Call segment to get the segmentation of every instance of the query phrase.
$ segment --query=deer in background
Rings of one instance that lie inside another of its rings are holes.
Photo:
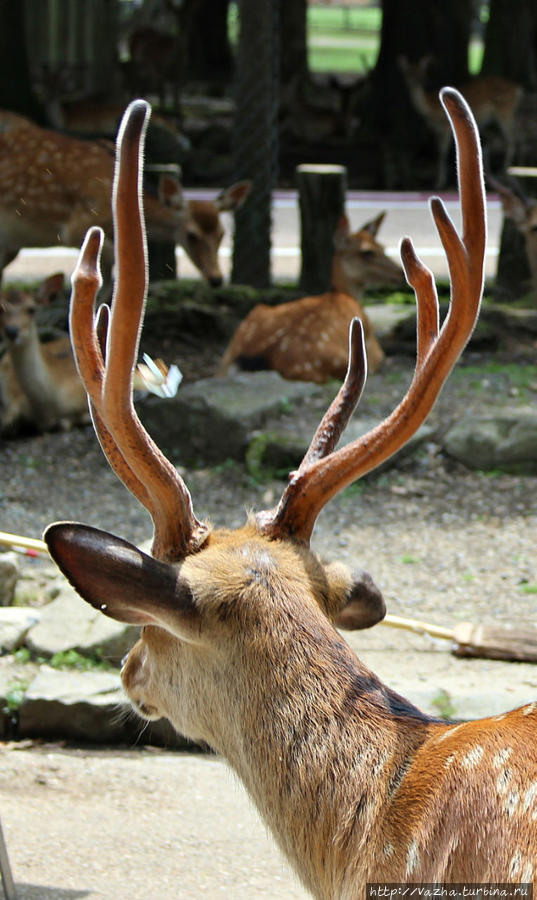
[[[512,221],[524,239],[527,259],[531,276],[532,286],[534,297],[537,298],[537,199],[526,196],[518,186],[511,188],[499,181],[487,171],[486,177],[489,184],[498,194],[500,199],[504,216]]]
[[[36,321],[36,311],[47,303],[63,289],[63,273],[57,273],[44,281],[36,292],[11,289],[3,292],[0,304],[0,329],[7,345],[6,353],[0,362],[0,385],[2,398],[1,433],[11,435],[24,428],[31,428],[43,431],[59,428],[67,429],[75,425],[89,422],[88,404],[84,387],[77,372],[68,335],[44,343],[40,342]]]
[[[99,284],[100,230],[92,229],[86,237],[74,278],[70,326],[78,365],[88,391],[96,432],[114,470],[150,512],[155,526],[151,556],[126,541],[90,526],[68,522],[50,525],[44,536],[53,559],[87,602],[111,618],[143,626],[141,635],[122,668],[122,682],[135,710],[148,721],[166,716],[179,732],[222,753],[241,780],[306,887],[320,900],[364,898],[367,882],[537,882],[537,702],[501,716],[454,725],[427,716],[383,683],[358,660],[331,623],[353,605],[366,626],[383,617],[383,603],[371,582],[340,564],[323,562],[309,547],[317,515],[333,496],[397,451],[424,421],[475,326],[482,293],[486,227],[483,183],[478,134],[468,106],[456,90],[444,89],[441,97],[454,128],[459,157],[462,239],[438,197],[430,206],[451,266],[451,308],[440,329],[435,281],[406,237],[400,245],[405,273],[416,294],[418,309],[416,372],[406,395],[388,418],[364,436],[337,450],[337,443],[363,389],[366,367],[361,322],[352,320],[348,375],[320,424],[300,467],[291,474],[277,507],[254,514],[237,530],[215,530],[195,516],[189,491],[177,471],[160,452],[138,420],[131,403],[131,377],[145,300],[146,270],[137,185],[146,106],[141,100],[129,106],[118,140],[117,227],[116,248],[119,276],[111,315],[105,306],[95,324],[92,311]]]
[[[106,284],[110,284],[113,258],[111,196],[114,168],[113,148],[102,141],[84,141],[42,128],[16,114],[0,112],[0,276],[22,247],[79,246],[87,229],[94,224],[100,224],[106,236],[103,247],[103,269]],[[144,191],[144,201],[147,231],[150,240],[179,243],[211,286],[219,286],[223,281],[218,252],[224,231],[219,212],[234,210],[244,201],[250,189],[250,182],[240,182],[221,193],[215,201],[184,200],[181,186],[177,179],[167,175],[161,178],[158,197]]]
[[[359,317],[363,324],[368,365],[373,373],[382,365],[384,354],[361,302],[366,284],[399,285],[404,281],[402,269],[388,257],[376,239],[377,232],[385,216],[383,212],[352,234],[347,216],[342,216],[335,234],[331,291],[322,295],[303,298],[273,307],[261,304],[254,307],[239,326],[223,356],[219,374],[224,375],[233,363],[244,369],[274,369],[287,379],[322,382],[335,378],[343,379],[347,370],[349,325],[354,317]]]
[[[512,161],[515,150],[515,115],[523,94],[521,86],[505,78],[494,76],[476,76],[458,87],[470,106],[480,129],[491,123],[495,123],[501,131],[505,145],[504,167],[507,168]],[[446,183],[449,151],[452,144],[452,133],[444,115],[437,93],[426,89],[427,73],[432,61],[432,56],[425,56],[416,63],[411,63],[404,57],[398,57],[398,64],[403,74],[411,100],[415,108],[426,121],[436,136],[438,153],[437,188],[444,188]]]

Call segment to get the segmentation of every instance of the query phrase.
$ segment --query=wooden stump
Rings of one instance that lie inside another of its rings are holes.
[[[301,234],[301,262],[300,287],[306,294],[317,294],[329,290],[331,286],[331,273],[334,250],[333,238],[340,218],[345,209],[345,197],[347,185],[347,171],[345,167],[336,165],[299,165],[296,172],[299,199]]]

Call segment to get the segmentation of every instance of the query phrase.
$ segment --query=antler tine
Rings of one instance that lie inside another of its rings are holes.
[[[306,469],[311,463],[330,454],[334,449],[360,399],[365,385],[367,374],[367,360],[362,321],[356,317],[351,322],[349,333],[349,361],[344,381],[338,393],[320,423],[310,444],[309,448],[300,465],[299,471]]]
[[[112,467],[128,488],[150,512],[154,525],[153,554],[161,560],[176,561],[200,546],[209,529],[195,518],[189,492],[176,470],[156,446],[141,424],[132,404],[132,374],[136,359],[146,294],[146,257],[145,232],[141,208],[141,148],[150,106],[143,101],[135,101],[127,109],[119,132],[113,202],[115,226],[115,246],[117,278],[109,327],[105,324],[106,314],[101,310],[97,326],[93,322],[93,304],[100,282],[98,265],[102,236],[97,228],[87,234],[73,278],[73,292],[71,304],[71,334],[79,372],[87,390],[95,428],[102,447]]]
[[[338,492],[394,454],[416,431],[430,412],[446,378],[470,337],[478,315],[483,283],[483,269],[486,233],[483,177],[478,132],[470,110],[462,96],[452,88],[445,88],[440,95],[454,132],[458,158],[458,171],[463,227],[462,241],[438,198],[431,200],[431,210],[449,262],[451,289],[450,309],[439,333],[438,330],[438,303],[433,276],[418,258],[409,239],[402,240],[401,255],[407,278],[415,292],[418,310],[418,347],[416,367],[412,382],[403,400],[385,420],[361,438],[321,458],[309,450],[304,463],[290,477],[289,483],[276,509],[262,512],[256,517],[261,532],[275,538],[290,536],[299,541],[308,542],[320,510]]]

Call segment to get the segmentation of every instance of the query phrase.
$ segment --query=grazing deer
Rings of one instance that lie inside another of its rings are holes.
[[[458,148],[463,232],[461,239],[439,198],[430,205],[449,260],[452,285],[451,308],[440,330],[434,277],[418,258],[409,238],[401,243],[403,265],[418,302],[417,369],[406,396],[388,418],[362,438],[335,449],[363,387],[366,365],[360,321],[352,321],[348,374],[276,508],[253,514],[239,530],[213,530],[195,516],[187,487],[144,430],[132,407],[130,385],[146,288],[144,246],[136,189],[146,105],[138,100],[128,109],[118,142],[119,172],[116,188],[118,279],[111,317],[107,308],[93,321],[94,298],[99,285],[98,261],[102,236],[97,228],[88,233],[74,277],[71,329],[78,364],[90,398],[95,427],[113,469],[150,512],[154,523],[152,557],[117,537],[88,526],[67,522],[50,525],[44,536],[53,559],[86,601],[111,618],[143,626],[141,635],[122,668],[122,682],[135,709],[148,721],[166,716],[179,732],[222,753],[244,784],[276,838],[310,892],[323,900],[363,898],[367,882],[537,882],[537,702],[501,716],[455,725],[428,717],[384,684],[359,661],[330,622],[353,604],[365,625],[383,616],[382,602],[369,581],[338,564],[326,564],[308,548],[316,517],[330,498],[398,450],[424,421],[474,327],[482,294],[485,241],[485,205],[478,135],[468,106],[456,91],[444,88],[441,99],[452,122]]]
[[[262,304],[255,306],[238,327],[222,359],[219,374],[225,374],[231,364],[235,364],[244,369],[276,369],[285,379],[321,382],[335,378],[344,379],[348,362],[348,338],[350,323],[356,315],[363,323],[368,367],[373,373],[382,365],[384,354],[361,302],[366,284],[400,285],[403,279],[403,271],[385,253],[375,237],[386,213],[382,213],[352,234],[346,215],[341,217],[334,238],[335,249],[332,267],[332,288],[330,292],[289,302],[273,307]]]
[[[524,239],[527,260],[531,276],[533,294],[537,299],[537,199],[526,196],[517,186],[513,189],[502,183],[487,172],[487,180],[491,187],[498,193],[502,206],[504,216],[512,221]]]
[[[522,88],[516,83],[504,78],[495,76],[477,76],[458,87],[469,104],[480,129],[494,122],[501,131],[505,146],[504,167],[508,167],[513,158],[515,150],[515,115],[523,93]],[[451,131],[445,117],[436,92],[425,89],[427,72],[432,60],[429,55],[412,64],[404,57],[398,57],[398,64],[404,76],[409,94],[414,106],[426,121],[436,136],[438,153],[437,188],[443,188],[446,183],[449,151],[452,143]]]
[[[60,427],[66,429],[75,425],[89,422],[86,392],[77,372],[68,335],[44,343],[40,342],[35,317],[38,307],[46,304],[63,288],[63,274],[59,273],[46,279],[35,292],[11,289],[3,292],[0,304],[0,328],[8,349],[0,363],[0,384],[2,399],[1,430],[3,434],[13,434],[21,429],[30,428],[45,431]]]
[[[22,247],[46,247],[56,245],[79,246],[88,227],[99,223],[106,235],[103,247],[103,266],[106,284],[110,282],[113,254],[110,197],[112,189],[114,162],[112,150],[103,141],[85,141],[41,128],[20,116],[0,111],[0,276]],[[151,240],[179,243],[208,282],[215,287],[222,283],[222,273],[218,259],[218,251],[224,231],[220,218],[220,211],[236,209],[245,199],[250,189],[250,182],[239,182],[221,193],[215,201],[184,200],[181,187],[177,179],[167,175],[161,178],[158,198],[144,191],[144,204],[148,236]]]

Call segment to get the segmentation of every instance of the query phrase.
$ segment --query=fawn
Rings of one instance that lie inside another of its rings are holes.
[[[133,706],[146,720],[166,716],[179,732],[220,752],[239,775],[280,846],[313,896],[324,900],[364,898],[367,882],[537,882],[537,702],[498,717],[453,725],[429,717],[385,685],[359,661],[333,626],[343,612],[355,609],[357,625],[368,626],[384,616],[382,599],[371,579],[340,564],[323,562],[308,546],[318,513],[337,492],[396,452],[423,422],[474,328],[482,293],[485,232],[484,190],[478,134],[468,106],[455,89],[443,89],[441,98],[453,126],[458,150],[463,232],[461,239],[438,197],[430,206],[450,263],[452,290],[450,310],[440,329],[435,282],[406,237],[400,246],[405,273],[416,294],[418,309],[416,372],[406,395],[385,421],[349,445],[335,448],[363,388],[366,368],[362,326],[357,318],[351,325],[349,368],[344,382],[320,424],[301,465],[291,476],[276,508],[252,514],[238,530],[215,530],[195,516],[189,491],[174,466],[159,452],[134,412],[131,399],[131,378],[146,290],[144,247],[137,191],[141,137],[148,110],[143,100],[130,105],[118,141],[118,179],[115,195],[118,281],[111,315],[105,306],[94,324],[93,307],[100,280],[98,264],[102,235],[98,228],[88,232],[74,277],[70,327],[78,364],[89,395],[96,432],[114,470],[152,515],[154,526],[152,557],[124,540],[92,527],[67,522],[50,525],[44,536],[53,559],[86,601],[112,618],[142,626],[141,636],[124,663],[121,679]]]
[[[0,328],[7,346],[6,352],[0,363],[0,380],[2,400],[1,430],[3,434],[13,434],[19,430],[30,427],[42,431],[60,427],[66,429],[76,424],[89,423],[89,416],[86,392],[77,372],[68,335],[44,343],[40,342],[35,317],[39,306],[45,305],[62,290],[64,278],[60,272],[44,280],[35,294],[28,290],[11,289],[3,291],[0,304]]]
[[[366,284],[400,285],[403,280],[403,270],[386,255],[382,246],[375,238],[385,216],[383,212],[352,234],[347,215],[342,216],[335,233],[331,291],[322,295],[303,298],[273,307],[262,304],[255,306],[238,327],[223,356],[219,372],[223,376],[233,363],[244,369],[276,369],[284,378],[322,383],[333,378],[343,379],[347,370],[349,325],[354,317],[359,317],[363,324],[368,367],[373,373],[379,369],[384,359],[384,353],[375,335],[370,321],[361,303]]]

